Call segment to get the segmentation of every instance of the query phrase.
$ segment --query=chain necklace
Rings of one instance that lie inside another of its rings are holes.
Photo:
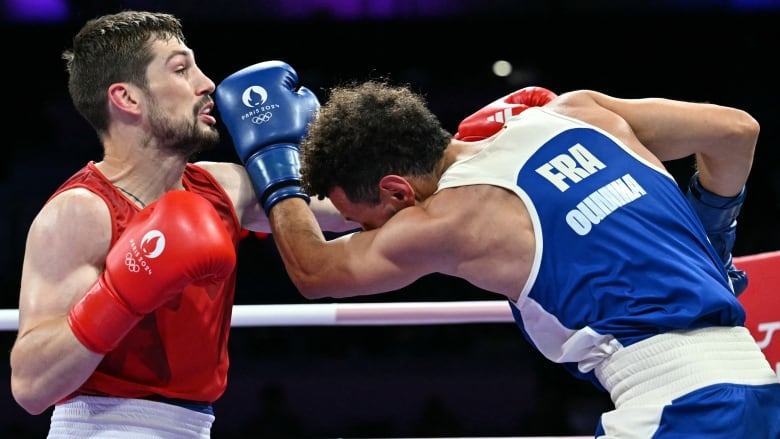
[[[115,187],[125,194],[130,197],[136,202],[143,208],[145,208],[146,206],[147,205],[136,196],[123,188],[119,186],[115,185]]]

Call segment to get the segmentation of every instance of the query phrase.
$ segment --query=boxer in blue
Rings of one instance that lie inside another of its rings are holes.
[[[456,137],[444,130],[422,98],[407,89],[376,80],[336,87],[320,110],[305,88],[298,88],[296,71],[284,63],[261,63],[233,74],[218,86],[214,97],[237,148],[255,151],[249,173],[270,220],[273,234],[291,279],[304,296],[311,299],[375,294],[399,289],[432,272],[455,276],[507,298],[521,332],[545,357],[609,393],[615,409],[603,414],[595,431],[598,438],[669,438],[776,439],[780,437],[780,382],[745,326],[745,313],[735,295],[744,289],[746,278],[730,261],[734,232],[759,133],[759,123],[746,111],[718,105],[660,99],[620,99],[590,90],[572,91],[528,106],[499,125],[497,133],[478,116],[474,126],[461,126]],[[255,85],[266,91],[271,121],[319,111],[310,124],[294,123],[302,142],[273,122],[259,129],[247,122],[237,96]],[[360,223],[363,231],[327,241],[307,206],[309,197],[329,197],[345,218]],[[686,195],[664,166],[664,162],[694,155],[697,162]]]

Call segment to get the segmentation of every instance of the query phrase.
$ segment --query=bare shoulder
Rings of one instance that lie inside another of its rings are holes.
[[[244,166],[240,164],[225,162],[197,162],[196,164],[210,173],[226,192],[230,198],[243,227],[249,230],[270,233],[270,227],[268,219],[259,202],[251,180]],[[314,198],[310,202],[310,207],[323,230],[333,232],[346,232],[358,228],[357,224],[345,220],[332,204],[329,199],[321,200]]]
[[[250,230],[268,232],[270,228],[264,213],[260,207],[251,181],[244,166],[238,163],[226,162],[202,161],[195,164],[210,173],[227,194],[243,227]]]
[[[102,259],[107,251],[111,238],[111,220],[109,211],[103,199],[91,191],[81,188],[75,188],[63,192],[54,197],[45,204],[33,220],[28,235],[28,252],[35,254],[36,247],[29,248],[29,244],[34,244],[40,240],[45,247],[57,252],[61,246],[63,251],[72,250],[77,255],[92,254],[83,252],[99,244],[98,259]]]
[[[599,103],[602,99],[610,99],[607,95],[590,90],[583,89],[567,92],[562,94],[545,106],[545,108],[560,114],[586,121],[594,110],[603,109]]]
[[[242,190],[242,186],[249,181],[247,173],[244,166],[236,163],[228,162],[201,161],[194,164],[202,168],[212,175],[217,182],[225,189],[232,198]]]
[[[484,207],[487,203],[483,196],[490,196],[499,190],[494,187],[483,185],[471,185],[445,189],[431,196],[420,205],[402,210],[385,225],[383,229],[392,223],[394,228],[398,230],[398,237],[393,239],[406,241],[408,247],[404,251],[435,259],[446,265],[437,267],[438,270],[449,274],[455,273],[460,262],[459,258],[467,251],[476,247],[485,238],[481,235],[485,225]]]
[[[473,185],[444,189],[433,198],[427,209],[431,214],[441,218],[429,231],[437,236],[436,241],[445,254],[457,256],[448,259],[452,264],[441,268],[444,273],[463,278],[481,288],[498,293],[515,300],[520,289],[528,277],[535,250],[535,238],[531,219],[526,207],[517,195],[506,189],[490,185]]]
[[[95,280],[103,268],[111,240],[111,220],[108,208],[102,198],[85,189],[77,188],[65,191],[48,201],[34,219],[28,232],[23,264],[19,304],[20,314],[20,332],[45,318],[64,314]]]
[[[617,98],[591,90],[577,90],[563,94],[545,107],[554,112],[600,128],[619,138],[633,148],[638,148],[635,134],[632,127],[625,117],[636,110],[636,100],[630,100]]]

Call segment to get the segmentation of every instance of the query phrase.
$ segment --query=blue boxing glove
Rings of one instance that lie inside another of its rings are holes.
[[[695,173],[690,179],[687,192],[687,198],[703,225],[710,241],[728,272],[734,294],[738,296],[746,289],[748,282],[747,274],[743,270],[739,270],[734,266],[731,253],[735,242],[737,218],[745,198],[745,187],[736,197],[723,197],[715,194],[703,188],[698,180],[698,173]]]
[[[299,143],[306,132],[309,123],[319,109],[319,101],[311,91],[304,87],[297,88],[298,77],[296,71],[289,65],[280,61],[266,61],[242,69],[225,78],[216,88],[215,99],[221,117],[233,141],[235,149],[246,168],[258,197],[267,215],[273,205],[286,198],[299,197],[310,203],[310,197],[301,190],[300,179]]]

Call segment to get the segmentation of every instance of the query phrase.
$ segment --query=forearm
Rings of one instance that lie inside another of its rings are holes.
[[[58,401],[74,391],[85,382],[94,371],[104,356],[89,350],[78,341],[70,330],[66,317],[61,317],[42,324],[18,338],[11,353],[11,386],[14,397],[19,405],[32,414],[39,414]]]
[[[653,152],[662,151],[675,158],[695,155],[701,185],[719,196],[733,197],[740,193],[750,172],[759,131],[758,123],[747,113],[737,109],[709,104],[700,104],[670,101],[664,101],[658,108],[650,110],[647,122],[636,122],[641,128],[636,130],[638,138]],[[648,131],[652,134],[645,136]]]
[[[298,199],[288,199],[276,204],[270,212],[270,220],[272,233],[281,257],[291,280],[303,296],[310,299],[333,296],[329,293],[328,272],[333,264],[328,263],[335,257],[327,246],[326,240],[313,214],[304,200]],[[334,275],[329,279],[335,279]]]
[[[344,219],[340,212],[339,213],[328,199],[320,200],[316,198],[311,199],[310,209],[315,216],[321,230],[325,232],[342,233],[351,231],[361,228],[358,224]],[[256,232],[271,233],[270,223],[268,218],[259,203],[252,189],[247,187],[247,203],[236,210],[240,212],[241,224],[243,228]]]
[[[686,102],[660,98],[626,99],[615,98],[595,92],[587,92],[587,96],[600,106],[619,116],[627,123],[638,140],[661,161],[668,161],[696,155],[702,185],[714,193],[723,196],[735,196],[740,192],[750,171],[760,127],[757,121],[745,111],[715,104]]]
[[[696,154],[696,168],[698,172],[700,184],[705,188],[714,194],[724,197],[735,197],[741,192],[745,185],[752,168],[754,148],[749,148],[750,153],[741,156],[735,155],[729,158],[731,159],[713,157],[703,154]]]

